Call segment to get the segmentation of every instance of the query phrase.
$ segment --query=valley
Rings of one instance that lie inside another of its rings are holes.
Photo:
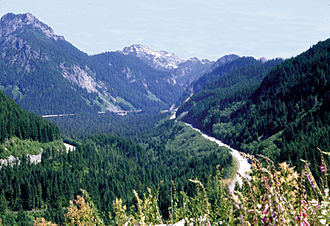
[[[330,39],[318,42],[307,50],[289,59],[269,59],[231,54],[221,56],[216,60],[200,59],[196,57],[184,59],[164,50],[156,50],[141,44],[133,44],[120,50],[88,55],[74,46],[63,37],[54,33],[53,29],[30,13],[18,14],[8,13],[0,19],[0,225],[32,225],[39,222],[41,226],[51,222],[61,225],[138,225],[172,224],[183,221],[194,224],[256,225],[299,224],[305,220],[315,225],[330,221],[329,176],[328,172],[330,139]]]
[[[247,177],[248,174],[251,169],[251,165],[248,161],[248,159],[244,157],[236,150],[230,147],[219,140],[218,140],[213,137],[207,135],[199,130],[200,129],[195,128],[191,125],[186,123],[186,125],[190,126],[192,129],[200,133],[201,133],[204,138],[216,143],[218,145],[230,149],[231,153],[237,164],[237,169],[235,170],[238,174],[235,175],[231,182],[229,187],[228,188],[231,193],[235,192],[234,191],[235,185],[237,182],[241,188],[243,183],[241,177]]]
[[[243,177],[248,178],[248,174],[251,170],[251,164],[250,164],[248,159],[244,157],[235,149],[234,149],[215,138],[206,134],[200,130],[192,126],[191,124],[186,123],[184,124],[188,126],[199,133],[201,133],[203,137],[204,138],[210,141],[214,142],[221,147],[225,147],[229,149],[232,156],[237,164],[237,168],[233,170],[238,173],[233,176],[233,178],[230,178],[230,185],[228,186],[229,192],[233,193],[236,183],[241,187],[243,183],[242,178]],[[170,109],[171,115],[169,119],[171,120],[175,120],[176,119],[177,109]],[[189,99],[185,100],[188,101]]]

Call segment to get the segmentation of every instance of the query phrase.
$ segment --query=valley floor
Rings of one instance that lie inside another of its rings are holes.
[[[207,135],[198,129],[187,123],[184,123],[189,126],[196,131],[202,134],[203,137],[218,144],[219,146],[223,146],[229,148],[233,157],[237,163],[238,167],[237,171],[238,173],[232,181],[229,187],[229,191],[232,193],[235,187],[236,182],[240,185],[238,186],[242,186],[242,178],[238,175],[246,176],[248,172],[249,172],[251,168],[251,164],[249,163],[248,159],[244,157],[235,149],[234,149],[213,137]]]

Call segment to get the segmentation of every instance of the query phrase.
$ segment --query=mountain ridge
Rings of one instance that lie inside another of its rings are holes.
[[[127,55],[134,55],[146,62],[148,64],[156,69],[163,70],[169,70],[178,68],[178,65],[184,61],[178,57],[173,53],[170,53],[166,51],[162,50],[154,50],[145,45],[139,44],[134,44],[125,48],[121,51],[117,51]]]
[[[209,70],[215,62],[207,59],[201,59],[194,57],[187,59],[182,59],[177,56],[173,53],[168,52],[164,50],[154,50],[145,45],[139,44],[135,44],[124,48],[123,51],[117,51],[127,55],[131,55],[135,56],[139,58],[150,66],[158,70],[169,72],[172,76],[171,81],[174,84],[178,84],[184,88],[191,84],[190,83],[198,78]]]
[[[136,57],[114,52],[103,53],[89,56],[75,47],[61,36],[55,35],[52,29],[47,25],[41,22],[30,13],[16,15],[9,13],[1,18],[0,27],[0,67],[3,74],[0,78],[0,88],[24,108],[30,111],[40,114],[57,114],[87,112],[110,111],[115,112],[125,110],[130,110],[157,111],[167,109],[183,91],[183,88],[172,82],[170,73],[152,68]],[[102,61],[103,57],[111,59],[112,63],[106,61],[107,65],[102,65],[98,60]]]

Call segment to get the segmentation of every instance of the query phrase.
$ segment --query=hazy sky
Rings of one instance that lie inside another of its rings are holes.
[[[70,42],[83,51],[91,54],[121,49],[132,44],[144,44],[155,49],[161,49],[173,52],[181,58],[196,56],[200,58],[216,59],[229,53],[259,57],[263,56],[268,58],[279,57],[289,57],[297,55],[319,41],[330,38],[330,0],[0,0],[0,17],[9,12],[22,13],[29,12],[53,28],[56,34],[64,36]]]

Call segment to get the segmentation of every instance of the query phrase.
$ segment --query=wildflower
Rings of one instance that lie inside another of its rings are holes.
[[[257,204],[257,208],[259,209],[263,206],[261,204]]]
[[[327,170],[326,166],[323,162],[323,160],[320,166],[320,169],[323,174],[326,174]]]
[[[304,212],[305,213],[301,212],[300,211],[300,216],[304,218],[307,218],[307,214]]]
[[[280,209],[283,213],[284,209],[283,206],[281,205],[283,204],[279,204]]]
[[[327,174],[327,167],[325,162],[324,159],[323,155],[321,153],[321,163],[320,168],[321,172],[325,175]]]
[[[262,221],[262,223],[266,224],[269,220],[269,218],[268,217],[264,217],[261,221]]]
[[[298,179],[299,176],[297,172],[295,170],[293,173],[288,176],[288,180],[291,181],[295,179]]]
[[[321,214],[326,216],[327,214],[327,210],[322,210]]]
[[[311,185],[314,190],[316,189],[316,187],[312,179],[310,174],[308,173],[310,172],[306,172],[306,177],[307,175],[308,181],[309,181]]]
[[[323,225],[327,224],[326,223],[326,220],[324,219],[320,219],[320,223]]]
[[[268,206],[268,205],[267,203],[263,211],[262,212],[263,214],[267,214]]]
[[[287,172],[289,169],[289,164],[288,164],[285,162],[281,163],[279,165],[281,169],[285,172]]]
[[[310,224],[307,219],[304,219],[303,222],[304,223],[300,225],[309,226],[310,226]]]
[[[312,204],[313,206],[317,206],[318,205],[318,201],[314,199],[313,198],[310,202],[309,200],[310,204]]]

